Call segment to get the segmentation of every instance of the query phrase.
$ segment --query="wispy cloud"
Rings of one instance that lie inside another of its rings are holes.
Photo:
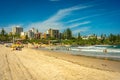
[[[89,26],[85,26],[87,27],[82,27],[78,29],[74,30],[73,29],[73,33],[74,35],[80,32],[80,33],[83,32],[90,31],[88,30],[92,27]]]
[[[79,26],[84,25],[91,23],[91,21],[85,21],[83,22],[82,22],[70,25],[69,28],[74,28]]]
[[[47,20],[46,21],[46,22],[50,22],[57,21],[63,18],[68,15],[70,15],[70,13],[77,10],[80,10],[91,7],[89,6],[75,6],[73,7],[72,7],[64,9],[59,10],[58,12]]]
[[[63,23],[59,20],[63,19],[69,15],[74,11],[85,9],[91,7],[91,5],[87,6],[74,6],[69,8],[61,9],[55,14],[46,20],[42,22],[30,23],[32,24],[27,25],[26,29],[34,27],[38,29],[42,32],[48,29],[49,28],[61,29],[60,30],[64,28],[65,28],[66,24]],[[83,23],[77,23],[73,25],[74,24],[67,26],[69,27],[73,27],[86,24],[90,22],[85,22]]]
[[[118,14],[119,16],[119,13],[118,13],[120,10],[115,11],[107,12],[104,13],[92,15],[79,18],[67,21],[66,23],[71,23],[75,22],[86,19],[99,16],[108,15],[106,16],[111,15],[117,15]]]
[[[103,14],[94,14],[96,15],[87,16],[75,19],[71,20],[65,23],[72,23],[78,21],[89,18],[99,16]]]

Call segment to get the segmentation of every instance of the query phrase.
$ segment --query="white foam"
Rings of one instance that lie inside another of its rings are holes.
[[[108,50],[106,51],[109,52],[120,53],[120,49],[109,49],[105,47],[101,47],[91,46],[84,46],[86,47],[82,46],[78,46],[80,47],[75,47],[71,48],[71,50],[76,51],[80,51],[93,52],[104,52],[104,50]]]

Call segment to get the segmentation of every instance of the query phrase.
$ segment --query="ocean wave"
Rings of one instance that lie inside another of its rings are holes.
[[[103,47],[105,46],[99,47],[101,46],[97,47],[99,46],[81,46],[77,47],[72,47],[71,50],[75,51],[79,51],[92,52],[102,52],[106,51],[107,52],[120,53],[120,49],[110,48],[105,47],[107,46]]]

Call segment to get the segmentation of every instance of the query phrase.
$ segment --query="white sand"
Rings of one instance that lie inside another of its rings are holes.
[[[25,48],[21,51],[11,51],[11,49],[4,47],[1,44],[0,46],[0,80],[120,80],[120,72],[111,71],[101,70],[93,68],[87,67],[70,62],[69,61],[58,58],[51,56],[44,55],[45,52],[41,51],[36,51],[31,49],[27,49]],[[52,54],[52,52],[49,53]]]

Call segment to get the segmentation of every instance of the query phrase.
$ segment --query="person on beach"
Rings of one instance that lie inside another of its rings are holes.
[[[104,49],[103,52],[106,53],[107,53],[107,49]]]

